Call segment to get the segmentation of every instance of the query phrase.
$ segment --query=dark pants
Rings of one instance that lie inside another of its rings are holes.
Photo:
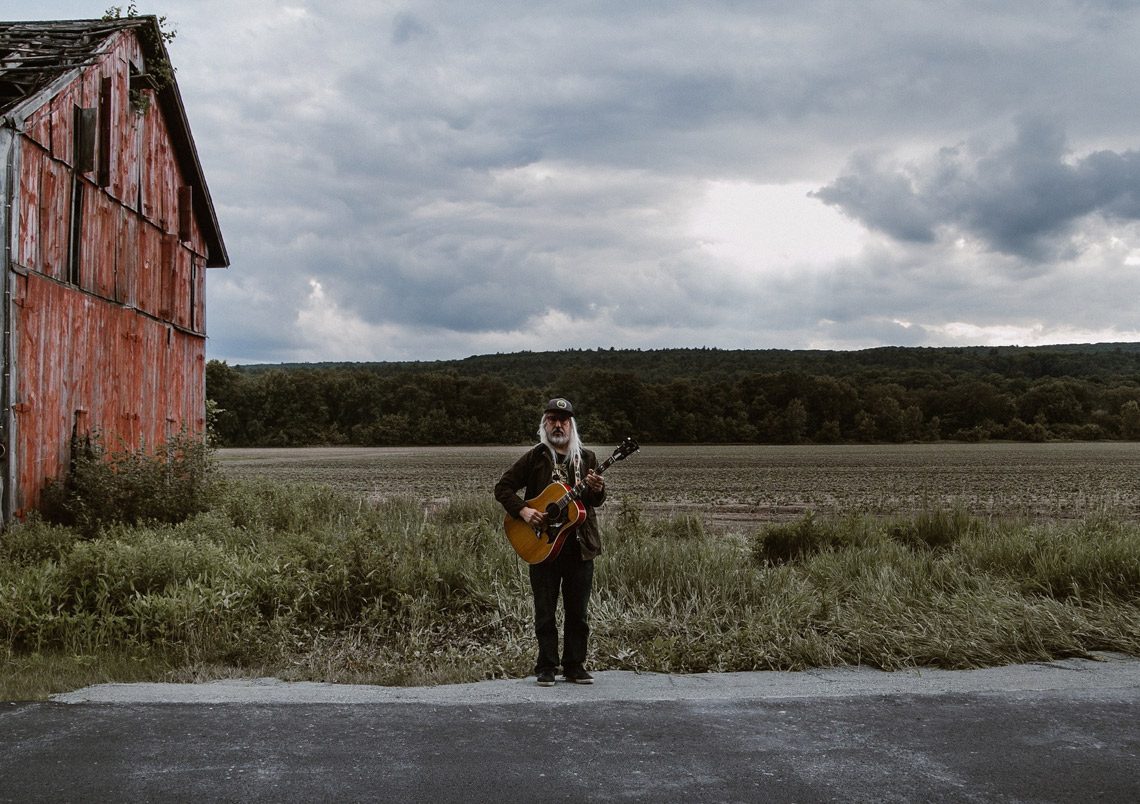
[[[561,663],[563,671],[581,669],[585,665],[589,632],[588,615],[588,604],[592,586],[593,560],[583,561],[577,540],[570,537],[555,560],[529,566],[535,613],[535,632],[538,643],[538,656],[535,668],[535,674],[548,670],[555,673]],[[556,613],[560,590],[563,599],[564,619],[563,650],[560,663]]]

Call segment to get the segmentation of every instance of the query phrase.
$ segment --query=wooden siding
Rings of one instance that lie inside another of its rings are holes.
[[[16,277],[14,335],[19,347],[13,361],[18,375],[13,406],[16,454],[20,456],[13,510],[17,516],[35,505],[45,479],[58,477],[69,461],[70,436],[78,423],[81,432],[100,432],[110,449],[149,447],[165,442],[183,428],[196,434],[204,430],[204,377],[205,339],[121,306],[35,273]]]
[[[156,225],[120,203],[86,178],[81,178],[83,198],[81,229],[80,287],[88,292],[127,305],[187,329],[203,333],[204,299],[196,284],[206,259],[178,239],[177,193],[171,194],[174,202],[168,224],[174,231]],[[71,225],[72,171],[33,144],[24,143],[20,167],[19,229],[14,260],[23,272],[36,272],[65,282],[68,278],[68,242]]]
[[[59,477],[67,466],[72,431],[99,433],[108,449],[155,447],[183,429],[197,434],[204,430],[205,292],[206,243],[198,220],[185,209],[197,189],[187,189],[167,124],[151,92],[145,113],[131,107],[130,72],[145,68],[135,34],[125,30],[104,56],[27,117],[18,140],[18,183],[11,269],[15,271],[11,315],[9,459],[13,461],[8,515],[20,516],[37,504],[45,480]],[[101,120],[92,171],[75,173],[75,108],[110,110],[110,120]],[[75,187],[82,193],[78,277],[69,270]]]

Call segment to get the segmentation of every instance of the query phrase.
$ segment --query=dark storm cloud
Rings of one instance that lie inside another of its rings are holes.
[[[1140,151],[1099,151],[1075,159],[1066,146],[1063,132],[1054,124],[1037,118],[1020,121],[1014,141],[996,148],[975,144],[941,149],[935,157],[905,165],[863,155],[853,159],[846,173],[813,195],[871,227],[903,241],[931,242],[941,235],[956,237],[962,235],[979,238],[993,250],[1037,261],[1065,256],[1070,247],[1066,241],[1082,218],[1095,214],[1114,220],[1140,220]]]

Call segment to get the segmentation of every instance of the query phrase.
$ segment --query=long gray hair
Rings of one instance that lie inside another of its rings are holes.
[[[567,446],[567,457],[574,470],[574,476],[576,480],[581,480],[582,446],[579,436],[575,418],[572,415],[569,419],[569,438]],[[546,446],[550,452],[552,460],[557,464],[557,451],[548,438],[544,425],[546,417],[545,412],[538,426],[538,435],[540,442]]]

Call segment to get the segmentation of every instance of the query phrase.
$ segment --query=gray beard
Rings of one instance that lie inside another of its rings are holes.
[[[569,445],[569,435],[565,433],[561,435],[553,434],[548,433],[548,439],[552,445],[558,448],[563,448]]]

